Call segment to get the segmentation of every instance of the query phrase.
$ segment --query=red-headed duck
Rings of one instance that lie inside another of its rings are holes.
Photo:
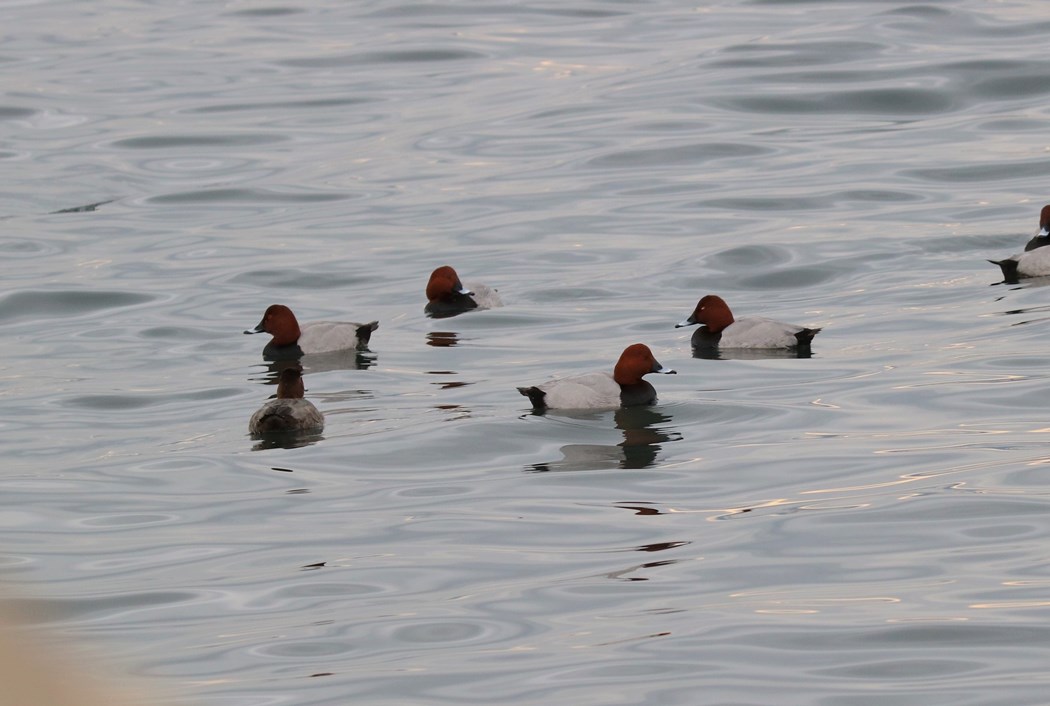
[[[300,369],[292,367],[282,370],[278,382],[276,398],[268,400],[261,408],[254,413],[249,422],[249,431],[255,435],[284,432],[321,431],[324,425],[323,415],[313,404],[304,398],[305,391]]]
[[[1042,208],[1040,215],[1040,231],[1026,243],[1024,251],[1003,260],[988,260],[1000,267],[1005,281],[1012,284],[1017,282],[1020,278],[1029,278],[1050,275],[1050,250],[1041,249],[1046,245],[1050,245],[1050,204]]]
[[[264,347],[263,356],[269,360],[280,360],[300,357],[305,355],[366,348],[372,334],[378,327],[378,320],[367,323],[321,321],[300,325],[292,311],[287,306],[276,304],[268,307],[261,321],[254,329],[244,331],[245,334],[266,332],[272,334],[272,340]]]
[[[821,329],[783,323],[760,317],[735,318],[725,301],[717,295],[706,295],[700,299],[691,315],[675,327],[703,324],[692,336],[692,346],[699,348],[711,347],[747,349],[795,349],[808,347],[813,338]]]
[[[426,288],[427,303],[424,313],[433,318],[444,318],[472,310],[488,309],[502,306],[502,302],[496,290],[484,284],[472,284],[469,288],[464,286],[454,268],[446,265],[437,268],[432,272]]]
[[[638,343],[627,347],[620,356],[612,374],[605,372],[594,372],[556,380],[536,386],[516,388],[521,394],[528,397],[536,409],[603,409],[652,404],[657,398],[655,388],[642,377],[650,373],[675,374],[676,371],[665,368],[656,360],[651,351],[646,345]]]

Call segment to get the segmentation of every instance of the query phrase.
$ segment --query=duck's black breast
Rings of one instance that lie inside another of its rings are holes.
[[[717,348],[723,333],[712,333],[704,324],[694,331],[691,341],[693,348]]]
[[[446,299],[428,302],[424,310],[426,314],[432,318],[444,318],[454,316],[477,308],[478,304],[471,296],[463,294],[455,294]]]
[[[1050,236],[1036,236],[1029,240],[1024,249],[1027,252],[1050,244]]]
[[[631,385],[621,385],[621,404],[626,407],[653,404],[657,398],[656,389],[648,382],[644,380],[639,383]]]
[[[297,343],[284,346],[276,346],[271,342],[264,347],[263,356],[265,360],[272,361],[289,360],[302,358],[304,354],[302,350]]]

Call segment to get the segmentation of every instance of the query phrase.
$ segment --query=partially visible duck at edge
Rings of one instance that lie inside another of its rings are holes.
[[[1014,284],[1021,278],[1026,278],[1050,275],[1050,251],[1041,248],[1050,244],[1050,205],[1045,205],[1040,212],[1040,231],[1026,243],[1024,251],[1003,260],[988,260],[1001,268],[1004,279],[1007,283]]]
[[[287,306],[276,304],[267,308],[260,323],[253,329],[244,331],[245,334],[268,333],[273,337],[264,348],[263,355],[266,360],[285,360],[311,354],[364,349],[368,345],[372,332],[378,328],[378,320],[367,323],[320,321],[300,325],[292,311]]]
[[[605,372],[594,372],[555,380],[536,386],[517,388],[520,393],[529,398],[535,409],[611,409],[622,407],[653,404],[657,400],[656,389],[642,377],[650,373],[675,374],[674,370],[663,368],[646,345],[638,343],[627,347],[620,356],[612,374]]]
[[[288,432],[322,431],[324,424],[323,415],[313,404],[304,398],[305,391],[300,369],[296,367],[282,369],[278,382],[276,398],[268,400],[252,416],[249,423],[249,432],[254,435]]]
[[[424,313],[433,318],[445,318],[472,310],[482,310],[503,306],[497,290],[482,284],[472,284],[469,288],[464,286],[454,268],[446,265],[437,268],[432,272],[426,288],[427,303]]]
[[[748,317],[736,320],[726,302],[718,295],[706,295],[700,299],[691,315],[685,320],[677,324],[675,328],[701,324],[700,328],[695,331],[691,340],[694,348],[779,349],[785,350],[798,349],[808,349],[813,338],[821,329],[788,324],[761,317]]]
[[[1050,244],[1050,203],[1041,209],[1038,233],[1029,240],[1024,249],[1027,252]]]

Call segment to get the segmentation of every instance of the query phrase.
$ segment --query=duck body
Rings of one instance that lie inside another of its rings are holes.
[[[324,418],[320,411],[309,401],[305,399],[284,399],[279,398],[269,400],[253,414],[249,422],[249,431],[254,435],[285,432],[316,431],[322,430],[324,426]]]
[[[625,349],[612,374],[605,372],[593,372],[559,379],[535,386],[518,388],[519,392],[530,399],[535,409],[583,410],[588,409],[613,409],[621,407],[653,404],[657,399],[656,389],[641,377],[647,373],[675,374],[675,371],[664,368],[653,356],[650,350],[642,344],[635,344]]]
[[[764,317],[748,317],[736,319],[723,299],[715,295],[706,295],[699,301],[691,315],[675,327],[681,327],[702,324],[692,335],[691,343],[694,348],[706,348],[788,350],[808,348],[813,338],[821,329],[780,322]]]
[[[1001,268],[1004,279],[1007,283],[1014,284],[1021,278],[1030,278],[1050,275],[1050,249],[1040,246],[1000,261],[988,260]]]
[[[378,328],[378,321],[373,321],[365,324],[350,322],[318,321],[300,326],[301,334],[296,342],[287,346],[274,346],[272,340],[264,349],[264,356],[279,355],[297,348],[301,355],[325,353],[346,350],[358,350],[367,347],[372,333]]]
[[[482,310],[503,306],[502,301],[496,289],[483,284],[475,283],[465,287],[453,267],[447,265],[436,268],[432,273],[426,289],[427,303],[424,309],[425,313],[432,318],[444,318],[474,310]]]
[[[268,308],[259,324],[253,329],[243,332],[249,334],[266,332],[273,336],[264,348],[263,355],[266,360],[282,360],[301,357],[305,355],[343,351],[359,350],[367,347],[372,333],[378,328],[378,320],[367,323],[325,321],[300,324],[289,308],[283,305],[273,305]]]
[[[304,398],[305,391],[301,375],[301,369],[297,366],[282,370],[278,382],[276,398],[268,400],[253,414],[249,421],[249,432],[254,435],[294,432],[321,431],[325,425],[322,413],[310,402]]]
[[[714,347],[741,349],[794,349],[800,346],[808,346],[820,329],[808,328],[761,317],[746,317],[737,320],[718,333],[712,333],[705,324],[694,332],[691,341],[693,347]]]

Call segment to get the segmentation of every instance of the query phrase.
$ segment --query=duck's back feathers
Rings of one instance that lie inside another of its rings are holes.
[[[321,430],[324,425],[323,415],[312,403],[305,399],[299,398],[286,399],[282,398],[269,400],[258,410],[252,416],[249,423],[249,429],[252,434],[264,434],[282,432]]]
[[[614,380],[611,374],[603,372],[595,372],[560,379],[529,388],[519,388],[520,392],[530,398],[535,406],[541,408],[568,409],[590,409],[607,407],[612,408],[620,406],[621,402],[620,397],[621,388]],[[541,405],[536,404],[537,397],[541,400]]]
[[[695,332],[692,340],[695,347],[716,345],[721,348],[780,349],[797,347],[801,345],[808,345],[821,328],[808,328],[792,324],[783,323],[762,317],[747,317],[736,320],[719,334],[712,334],[703,326]]]
[[[622,386],[615,382],[612,375],[604,372],[595,372],[560,379],[536,386],[516,388],[521,394],[528,397],[536,409],[598,409],[653,404],[657,398],[655,388],[647,381]]]
[[[472,283],[467,286],[472,293],[471,296],[478,309],[488,309],[502,307],[503,303],[501,298],[496,289],[484,284]]]
[[[1004,260],[991,262],[1000,266],[1003,270],[1004,280],[1008,283],[1015,284],[1019,278],[1030,278],[1050,275],[1050,248],[1038,248],[1031,251],[1018,254]]]
[[[378,321],[366,323],[322,321],[301,325],[302,332],[297,344],[304,354],[324,353],[341,350],[356,350],[367,346],[370,340],[371,335],[378,327]]]

